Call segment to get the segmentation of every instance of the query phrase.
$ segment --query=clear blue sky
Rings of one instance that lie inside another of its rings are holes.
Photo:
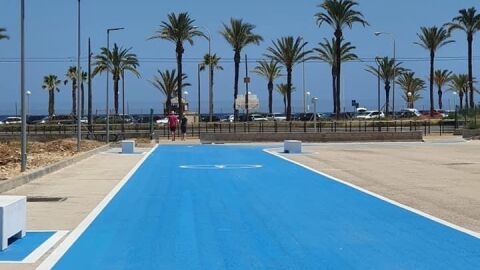
[[[249,46],[244,52],[252,58],[260,58],[273,39],[287,35],[303,36],[309,43],[309,47],[313,47],[325,37],[331,38],[333,30],[328,26],[317,27],[313,16],[319,9],[315,6],[322,1],[251,0],[237,1],[213,0],[169,0],[164,1],[152,0],[132,1],[104,0],[100,1],[82,0],[82,27],[83,57],[87,55],[86,50],[87,38],[91,36],[94,53],[107,42],[105,30],[110,27],[126,27],[124,31],[112,33],[111,40],[125,47],[133,47],[133,51],[140,56],[142,79],[128,76],[126,80],[127,100],[132,113],[145,112],[150,108],[160,111],[164,97],[148,83],[158,69],[174,68],[174,45],[168,42],[159,40],[147,41],[169,12],[189,11],[198,25],[209,27],[213,36],[213,51],[225,60],[222,64],[224,71],[216,72],[215,103],[216,112],[227,112],[231,110],[233,90],[233,75],[232,50],[219,34],[222,22],[227,22],[232,17],[241,18],[257,26],[256,32],[262,35],[266,41],[259,46]],[[428,52],[413,43],[417,40],[416,34],[421,26],[440,25],[451,20],[461,8],[480,7],[478,0],[406,0],[402,1],[384,0],[361,1],[359,8],[371,25],[366,28],[356,25],[353,30],[345,30],[345,38],[357,47],[356,53],[363,58],[372,58],[378,55],[392,55],[392,41],[387,37],[373,37],[373,31],[387,31],[393,33],[397,41],[397,58],[422,58],[416,61],[405,61],[404,65],[426,80],[428,72]],[[51,73],[63,77],[68,66],[75,64],[76,46],[76,0],[26,0],[27,40],[26,54],[28,59],[26,87],[32,92],[31,113],[46,114],[48,93],[41,89],[42,77]],[[19,0],[3,0],[0,12],[0,27],[6,27],[11,40],[0,42],[0,114],[10,114],[15,112],[15,103],[19,101],[19,63],[15,61],[19,59]],[[365,71],[366,63],[347,63],[343,71],[343,104],[349,111],[351,99],[355,99],[365,106],[372,108],[376,106],[376,78]],[[306,89],[320,98],[319,111],[331,111],[331,81],[328,65],[320,63],[306,63]],[[466,39],[463,33],[454,33],[457,42],[439,50],[438,57],[466,57]],[[185,62],[185,72],[189,75],[191,108],[196,110],[196,61],[190,60]],[[294,71],[294,84],[298,90],[293,94],[294,111],[303,111],[302,86],[302,68],[300,64]],[[250,88],[261,99],[261,110],[267,111],[267,98],[266,82],[253,74]],[[70,112],[71,100],[70,86],[62,86],[56,100],[57,114]],[[98,76],[94,81],[94,108],[103,109],[105,100],[105,76]],[[194,46],[186,45],[185,58],[198,59],[207,52],[207,40],[197,39]],[[467,60],[444,61],[437,61],[437,68],[447,68],[459,73],[467,73]],[[478,35],[475,40],[475,76],[480,78],[480,45]],[[202,73],[203,87],[202,101],[206,110],[207,73]],[[282,111],[281,97],[275,93],[274,106],[276,111]],[[454,96],[447,93],[445,103],[454,105]],[[404,105],[397,89],[397,108]],[[417,104],[420,109],[427,99]],[[153,62],[152,58],[163,58]]]

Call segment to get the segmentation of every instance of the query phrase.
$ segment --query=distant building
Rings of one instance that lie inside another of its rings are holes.
[[[175,97],[171,99],[171,110],[178,112],[179,110],[179,106],[178,97]],[[182,98],[182,102],[184,110],[184,112],[188,112],[189,108],[189,104],[187,100],[184,98]],[[165,114],[171,113],[166,111],[167,110],[166,106],[166,102],[163,103],[164,107]]]

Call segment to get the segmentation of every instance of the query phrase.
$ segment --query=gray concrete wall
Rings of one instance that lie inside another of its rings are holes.
[[[469,139],[473,138],[480,137],[480,129],[463,129],[462,131],[462,135],[464,139]]]
[[[382,142],[403,141],[401,142],[416,141],[423,141],[423,134],[420,130],[414,132],[352,132],[344,133],[340,132],[336,133],[220,133],[200,134],[200,141],[203,143],[224,143],[257,142],[281,142],[285,140],[299,140],[305,142]]]

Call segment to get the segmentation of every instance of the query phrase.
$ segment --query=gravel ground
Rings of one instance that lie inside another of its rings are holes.
[[[76,141],[73,139],[61,139],[63,140],[58,140],[46,142],[30,142],[28,145],[28,157],[27,170],[30,170],[52,164],[66,158],[74,156],[76,153]],[[0,142],[0,181],[8,179],[15,176],[20,175],[20,141],[8,141],[6,142]],[[104,144],[96,141],[82,141],[82,152],[92,150]]]

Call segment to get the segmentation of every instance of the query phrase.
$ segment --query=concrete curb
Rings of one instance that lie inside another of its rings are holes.
[[[5,192],[16,188],[48,174],[52,173],[83,160],[96,154],[107,150],[112,146],[108,145],[105,145],[87,152],[66,159],[50,165],[46,167],[36,169],[29,173],[22,175],[0,182],[0,194]]]

